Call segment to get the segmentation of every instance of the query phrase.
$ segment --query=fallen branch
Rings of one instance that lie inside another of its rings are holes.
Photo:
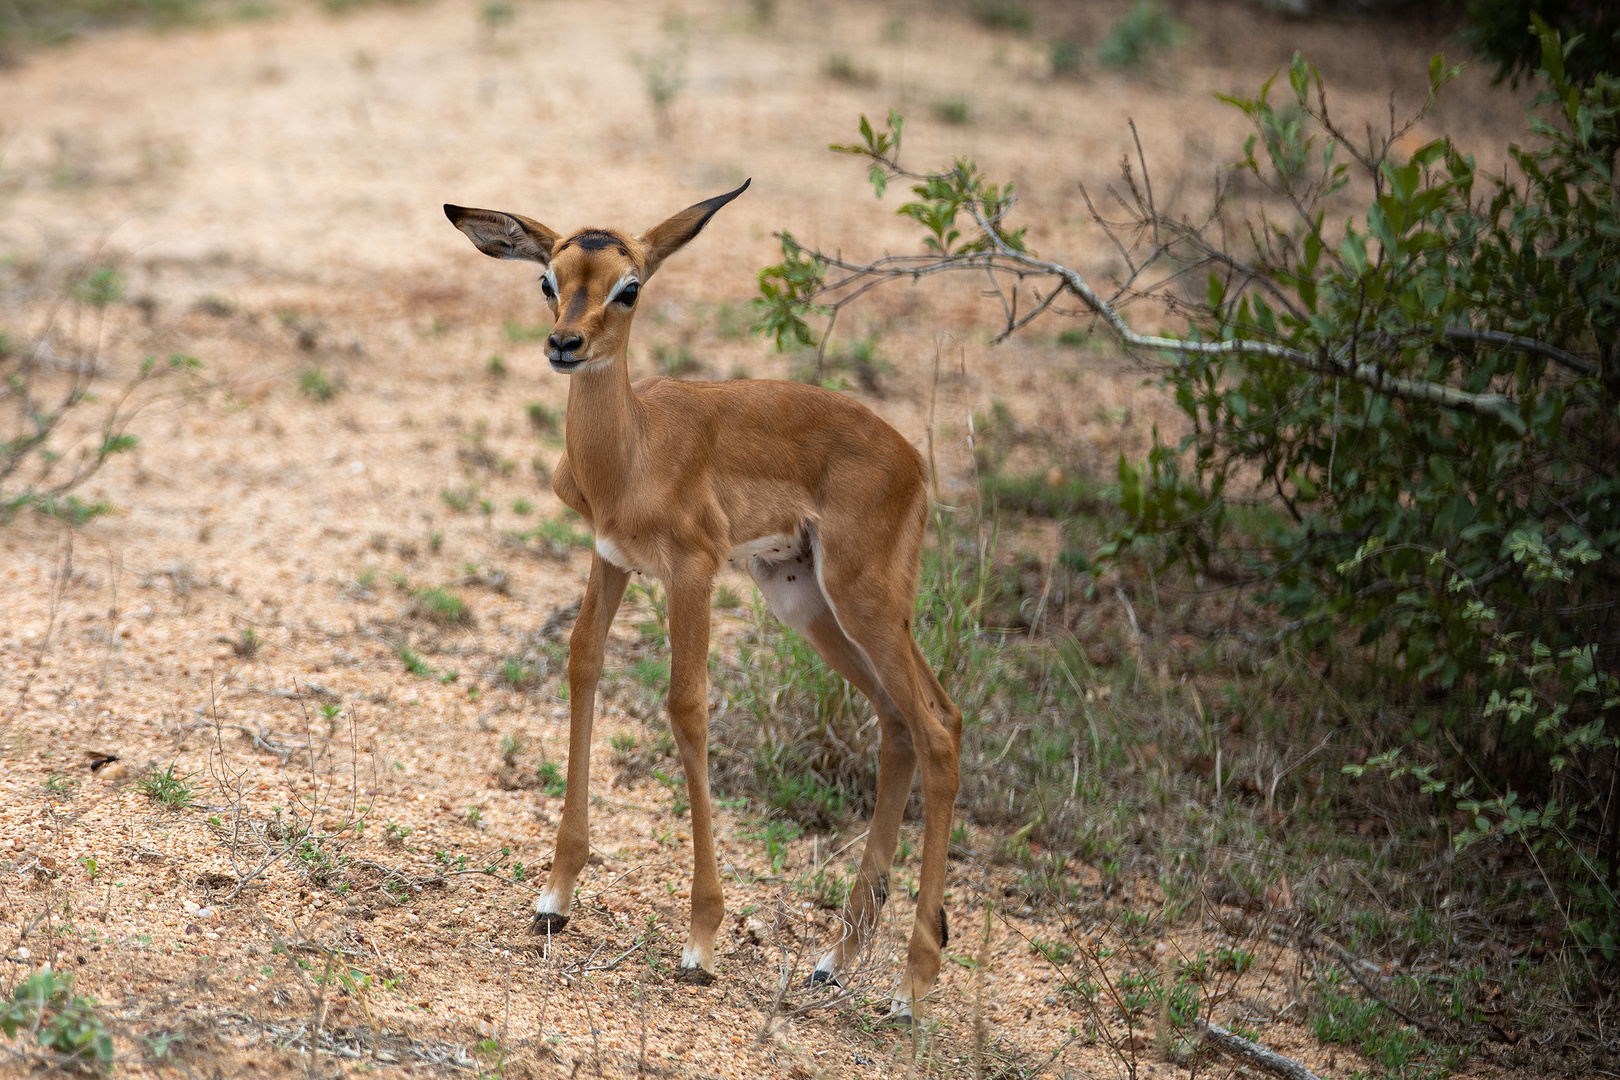
[[[1239,1059],[1249,1065],[1288,1080],[1321,1080],[1300,1062],[1271,1051],[1247,1039],[1236,1035],[1216,1024],[1200,1018],[1196,1023],[1203,1040],[1229,1056]]]
[[[1407,1023],[1432,1033],[1450,1037],[1451,1033],[1445,1028],[1435,1022],[1411,1015],[1394,1004],[1370,985],[1360,972],[1355,958],[1342,946],[1324,935],[1318,935],[1317,940],[1327,945],[1343,968],[1361,988],[1366,995]]]

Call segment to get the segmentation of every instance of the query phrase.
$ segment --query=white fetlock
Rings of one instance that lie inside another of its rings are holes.
[[[556,891],[548,887],[540,893],[535,905],[535,915],[540,916],[561,916],[566,917],[568,913],[567,908]]]
[[[712,961],[712,950],[704,950],[690,942],[683,947],[679,976],[682,981],[705,985],[712,983],[716,977],[711,969]]]
[[[811,985],[824,985],[841,986],[837,975],[836,951],[829,951],[820,958],[808,980]]]
[[[896,1024],[909,1025],[914,1022],[913,1005],[911,998],[897,994],[892,998],[889,1012],[886,1018],[887,1022]]]

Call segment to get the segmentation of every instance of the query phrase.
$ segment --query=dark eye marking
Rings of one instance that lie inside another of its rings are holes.
[[[639,294],[639,282],[630,282],[621,289],[614,297],[614,301],[629,306],[633,306]]]
[[[555,293],[548,277],[542,277],[540,280],[540,285],[543,295],[549,299],[555,299]]]
[[[577,246],[588,252],[593,253],[611,248],[628,258],[629,252],[618,236],[608,230],[589,228],[580,231],[562,242],[557,249],[558,253],[570,246]]]

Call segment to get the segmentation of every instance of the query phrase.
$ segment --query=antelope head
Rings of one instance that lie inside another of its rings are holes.
[[[746,181],[737,189],[690,206],[636,237],[611,229],[585,228],[565,237],[539,222],[519,214],[444,205],[446,216],[479,250],[494,258],[532,261],[542,265],[541,290],[556,320],[544,348],[554,370],[565,373],[605,368],[627,353],[629,334],[641,288],[668,257],[697,235],[719,209],[740,195],[752,182]]]

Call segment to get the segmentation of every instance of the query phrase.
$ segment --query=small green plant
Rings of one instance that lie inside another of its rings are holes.
[[[486,364],[486,372],[491,378],[502,379],[509,374],[507,363],[504,357],[499,354],[493,354]]]
[[[149,355],[140,362],[134,375],[118,388],[96,426],[97,436],[67,447],[55,441],[71,417],[84,415],[83,406],[99,400],[90,383],[101,367],[93,355],[71,366],[66,380],[50,377],[50,366],[38,362],[34,350],[14,349],[10,337],[0,336],[0,460],[0,524],[8,524],[21,509],[29,508],[77,527],[114,511],[111,503],[101,500],[86,502],[71,493],[114,456],[134,450],[140,441],[126,430],[136,413],[152,399],[141,390],[148,383],[164,377],[194,375],[203,367],[197,357],[173,353],[165,366]],[[105,295],[109,285],[94,285],[85,303]]]
[[[545,324],[525,325],[514,320],[504,320],[503,325],[503,330],[509,342],[514,344],[528,342],[543,341],[550,332],[550,327]]]
[[[542,762],[537,769],[537,776],[541,788],[548,794],[554,797],[562,797],[566,792],[566,779],[558,765],[554,762]]]
[[[1034,938],[1029,941],[1031,951],[1046,958],[1053,965],[1061,967],[1069,963],[1074,958],[1075,952],[1072,945],[1063,941],[1049,941],[1039,938]]]
[[[829,828],[843,820],[849,809],[849,797],[846,791],[811,774],[792,771],[778,776],[766,787],[766,801],[774,808],[789,816],[814,828]]]
[[[114,1051],[112,1038],[99,1013],[95,997],[72,994],[73,975],[42,969],[31,974],[18,985],[0,1013],[0,1030],[8,1039],[15,1038],[19,1031],[32,1033],[38,1046],[53,1056],[52,1063],[100,1072],[108,1071],[113,1063]]]
[[[483,811],[481,807],[476,805],[470,805],[466,811],[464,820],[471,827],[475,829],[481,828],[483,817]]]
[[[876,73],[871,69],[861,66],[848,53],[836,52],[828,56],[823,65],[823,71],[832,80],[854,86],[866,87],[876,86],[878,80]]]
[[[533,513],[534,509],[534,505],[530,500],[521,497],[514,500],[511,504],[511,511],[518,516],[527,516]]]
[[[797,890],[818,907],[831,911],[841,911],[848,898],[850,887],[849,881],[841,875],[830,871],[825,867],[819,867],[811,874],[801,879],[796,886]]]
[[[531,428],[538,434],[546,436],[554,436],[560,433],[562,425],[562,418],[557,411],[550,408],[542,402],[531,402],[526,407],[525,412]]]
[[[660,373],[673,378],[678,378],[701,371],[702,367],[687,345],[672,346],[661,343],[653,346],[653,357]]]
[[[480,20],[485,33],[492,38],[501,27],[511,24],[515,20],[516,11],[510,0],[487,0],[480,8]]]
[[[684,777],[668,773],[655,768],[652,772],[653,778],[670,793],[672,801],[671,811],[674,817],[678,818],[684,815],[690,806],[687,796],[687,792]]]
[[[530,690],[539,684],[542,673],[538,667],[521,659],[509,658],[502,662],[498,670],[499,679],[514,690],[522,692]]]
[[[533,530],[507,532],[503,536],[503,543],[513,547],[524,547],[531,541],[537,542],[541,554],[560,559],[566,559],[573,550],[592,547],[593,539],[590,534],[576,529],[568,520],[551,519],[539,522]]]
[[[639,658],[631,663],[630,672],[633,678],[642,685],[652,690],[659,690],[667,684],[669,673],[669,663],[666,659],[650,655]]]
[[[441,587],[427,588],[413,591],[410,614],[443,625],[470,625],[473,620],[471,612],[463,598]]]
[[[635,625],[643,638],[657,650],[663,650],[669,642],[668,597],[656,582],[645,583],[635,582],[627,590],[627,598],[644,602],[647,606],[648,618],[640,620]]]
[[[137,784],[137,790],[153,801],[173,810],[183,810],[191,806],[195,799],[192,782],[199,773],[195,771],[190,773],[180,773],[176,762],[171,761],[170,765],[161,772],[148,772]]]
[[[934,100],[930,106],[930,111],[936,120],[949,125],[960,126],[969,124],[972,119],[972,110],[968,99],[958,94]]]
[[[1131,10],[1111,27],[1097,51],[1098,61],[1104,66],[1128,69],[1138,67],[1147,60],[1152,51],[1173,47],[1184,35],[1184,27],[1153,0],[1140,0]]]
[[[251,659],[256,656],[262,644],[263,640],[252,627],[245,627],[240,632],[237,639],[231,643],[232,652],[238,657],[244,659]]]
[[[1079,45],[1071,39],[1062,38],[1051,41],[1049,48],[1049,55],[1053,77],[1071,76],[1078,73],[1081,67],[1082,51]]]
[[[447,489],[441,490],[440,495],[441,501],[455,513],[460,514],[468,511],[477,495],[476,488],[466,487],[465,488]]]
[[[1007,0],[973,0],[969,5],[969,12],[975,21],[988,29],[1027,32],[1033,27],[1031,13],[1025,5]]]
[[[118,270],[104,266],[93,271],[80,282],[75,290],[75,298],[96,308],[104,308],[122,299],[125,292],[125,279]]]
[[[686,46],[683,38],[677,38],[666,47],[650,54],[634,53],[631,60],[642,75],[644,88],[658,118],[661,131],[667,132],[672,126],[670,113],[676,99],[686,86]]]
[[[743,835],[763,841],[767,856],[771,863],[773,873],[779,873],[788,855],[788,845],[802,834],[802,827],[795,822],[781,819],[773,819],[764,823],[760,829]]]
[[[328,402],[335,398],[343,388],[342,380],[328,374],[320,368],[312,366],[304,369],[298,374],[298,389],[301,394],[319,402]]]
[[[434,674],[432,669],[419,654],[407,646],[401,645],[397,651],[398,656],[407,671],[419,677],[430,677]]]

